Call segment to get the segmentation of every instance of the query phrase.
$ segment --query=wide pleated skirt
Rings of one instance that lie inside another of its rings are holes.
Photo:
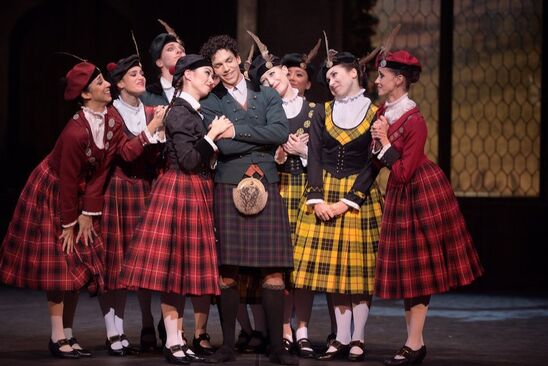
[[[129,288],[142,288],[162,292],[186,295],[220,295],[219,280],[213,221],[213,182],[211,178],[197,174],[192,174],[176,170],[169,170],[160,176],[154,184],[150,197],[150,203],[127,250],[119,281]]]
[[[126,250],[144,214],[149,201],[149,196],[151,188],[150,182],[144,179],[134,179],[113,175],[108,184],[105,195],[105,203],[102,216],[102,230],[106,253],[104,278],[106,290],[112,290],[125,288],[119,281]]]
[[[409,298],[445,292],[458,286],[466,285],[482,274],[483,270],[452,188],[443,171],[434,163],[429,161],[418,168],[411,180],[405,184],[397,184],[389,177],[386,193],[386,205],[382,225],[377,262],[375,295],[384,298]]]
[[[327,222],[322,221],[316,217],[312,208],[306,205],[306,198],[302,198],[296,231],[295,251],[294,256],[295,265],[292,280],[294,287],[323,292],[347,294],[372,294],[374,287],[374,280],[376,259],[383,206],[383,198],[376,184],[374,184],[360,210],[349,209],[346,213]],[[333,203],[340,201],[351,189],[358,175],[354,175],[339,179],[324,171],[324,202]]]
[[[60,237],[62,230],[60,214],[59,178],[49,166],[46,158],[33,171],[27,181],[20,196],[10,223],[0,249],[0,282],[17,287],[51,291],[72,291],[86,287],[91,294],[96,294],[103,289],[104,248],[100,233],[100,218],[93,218],[95,232],[100,234],[87,247],[81,242],[76,243],[74,252],[67,254],[63,249]],[[76,225],[74,237],[75,240],[78,228]]]

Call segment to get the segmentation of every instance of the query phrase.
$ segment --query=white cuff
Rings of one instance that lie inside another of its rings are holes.
[[[354,209],[359,211],[360,209],[359,205],[354,202],[344,198],[343,198],[340,200],[348,206]]]
[[[306,201],[306,204],[309,205],[313,205],[318,203],[322,203],[326,202],[322,199],[310,199]]]
[[[205,135],[204,138],[212,147],[215,152],[218,152],[219,151],[218,148],[211,138],[209,136]]]
[[[303,167],[307,167],[307,163],[308,159],[307,160],[308,154],[308,147],[306,147],[306,156],[302,157],[301,155],[300,158],[303,165]]]
[[[75,221],[71,223],[66,225],[62,225],[63,228],[68,228],[73,226],[77,224],[75,223],[79,222],[76,220]]]
[[[378,152],[377,158],[379,159],[383,158],[382,157],[391,146],[391,145],[389,142],[387,145],[383,146],[379,153]]]
[[[98,216],[102,215],[102,212],[92,212],[82,211],[82,214],[89,216]]]

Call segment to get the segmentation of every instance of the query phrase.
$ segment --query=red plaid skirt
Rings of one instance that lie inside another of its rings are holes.
[[[104,285],[102,276],[105,251],[100,237],[94,238],[94,242],[87,247],[82,243],[75,243],[75,252],[68,254],[62,250],[62,242],[59,238],[62,232],[60,213],[59,179],[49,167],[46,158],[32,172],[21,194],[16,206],[15,211],[0,249],[0,281],[12,286],[50,291],[63,291],[76,290],[87,287],[91,294],[95,294],[102,289]],[[93,219],[96,232],[100,234],[100,219]]]
[[[213,182],[211,178],[195,174],[190,174],[180,171],[170,170],[160,176],[153,186],[148,207],[127,250],[119,282],[128,287],[143,288],[156,291],[186,295],[220,294],[213,221]]]
[[[117,175],[113,175],[110,181],[105,194],[105,204],[102,217],[102,232],[106,250],[105,269],[105,286],[106,290],[112,290],[124,288],[118,281],[122,267],[126,250],[140,221],[149,201],[150,184],[147,180],[126,178]]]
[[[386,190],[385,209],[383,215],[376,270],[375,295],[384,298],[408,298],[445,292],[455,287],[469,284],[484,272],[461,213],[458,203],[451,186],[441,169],[432,162],[428,162],[419,167],[410,181],[403,185],[396,184],[389,178]]]

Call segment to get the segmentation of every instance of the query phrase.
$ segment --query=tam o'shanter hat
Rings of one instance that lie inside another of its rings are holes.
[[[280,66],[281,62],[280,58],[276,56],[269,53],[267,46],[261,42],[259,38],[254,34],[248,30],[248,33],[257,45],[260,53],[252,62],[248,72],[249,78],[252,82],[259,86],[260,82],[260,79],[263,74],[270,69],[276,66]]]
[[[164,20],[158,19],[158,20],[165,28],[166,32],[158,35],[154,38],[149,49],[149,52],[153,61],[154,62],[161,57],[162,50],[165,45],[172,42],[176,42],[180,44],[184,47],[184,43],[181,39],[176,33],[174,29],[168,25]]]
[[[339,52],[333,49],[329,49],[327,36],[324,30],[324,36],[326,48],[326,59],[323,64],[318,75],[318,81],[323,84],[327,86],[327,82],[326,75],[327,71],[334,66],[341,64],[352,64],[357,62],[357,58],[352,53],[344,51]]]
[[[283,56],[281,62],[283,66],[290,67],[299,67],[307,72],[309,80],[313,77],[315,69],[313,64],[311,63],[313,59],[317,56],[321,43],[321,37],[317,42],[315,46],[307,53],[289,53]]]
[[[194,54],[189,54],[179,58],[174,68],[170,69],[170,72],[173,76],[172,86],[176,87],[179,81],[186,70],[193,70],[205,66],[211,66],[211,61],[205,58],[200,55]]]
[[[57,52],[57,54],[62,54],[67,55],[80,61],[69,70],[65,76],[66,82],[64,93],[64,99],[68,101],[77,99],[85,88],[102,72],[97,66],[78,56],[67,52]]]

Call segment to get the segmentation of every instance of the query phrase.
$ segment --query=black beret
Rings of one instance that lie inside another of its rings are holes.
[[[271,55],[271,61],[267,62],[261,55],[257,55],[253,61],[248,72],[249,77],[252,82],[256,85],[260,85],[260,79],[264,73],[273,67],[281,65],[281,60],[278,56]]]
[[[309,81],[312,81],[315,71],[315,66],[311,63],[305,63],[304,59],[306,55],[301,53],[290,53],[283,56],[281,60],[282,65],[288,67],[298,67],[305,70],[307,72]]]
[[[162,33],[154,38],[149,49],[150,54],[153,62],[154,62],[161,57],[161,53],[163,48],[167,43],[174,42],[178,42],[176,36],[166,33]]]
[[[200,55],[194,54],[188,54],[188,55],[181,57],[177,62],[174,69],[169,71],[173,74],[172,86],[176,87],[183,74],[187,70],[193,70],[205,66],[211,66],[211,61],[205,58]]]
[[[328,85],[327,81],[326,76],[327,71],[332,67],[341,64],[352,64],[358,61],[354,55],[349,52],[343,51],[336,53],[332,58],[332,64],[327,66],[327,60],[323,63],[320,69],[318,76],[318,81],[324,85]]]
[[[110,80],[115,83],[116,83],[122,79],[129,69],[135,66],[141,65],[139,57],[134,54],[130,56],[119,60],[115,63],[108,63],[107,68],[110,74]]]

